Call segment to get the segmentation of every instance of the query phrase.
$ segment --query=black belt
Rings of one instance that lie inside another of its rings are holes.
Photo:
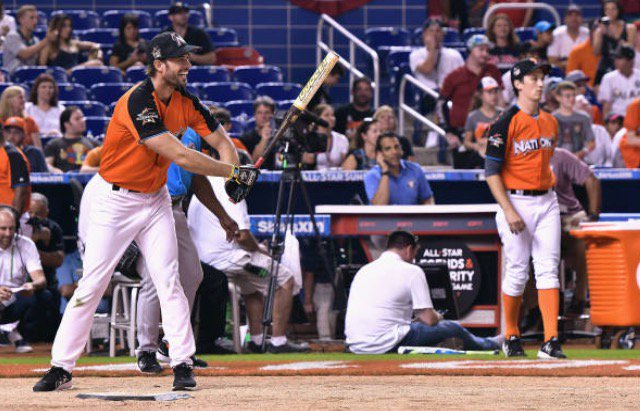
[[[118,191],[123,190],[125,189],[121,187],[116,184],[112,184],[112,191]],[[128,189],[126,189],[130,192],[135,193],[140,193],[142,192],[134,190]]]
[[[172,206],[174,206],[179,203],[183,201],[181,200],[184,200],[185,196],[181,195],[182,196],[172,196],[171,199]]]
[[[546,194],[550,192],[552,190],[509,190],[507,191],[511,194],[517,195],[532,196],[541,196]]]

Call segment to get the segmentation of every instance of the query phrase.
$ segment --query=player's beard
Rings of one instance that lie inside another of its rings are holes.
[[[165,77],[165,82],[171,86],[176,89],[183,88],[185,88],[187,83],[186,76],[184,77],[180,76],[180,72],[176,71],[177,72],[168,73]]]

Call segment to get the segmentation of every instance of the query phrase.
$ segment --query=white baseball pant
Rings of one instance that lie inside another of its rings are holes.
[[[502,284],[502,291],[506,294],[514,297],[521,296],[524,292],[529,275],[530,259],[533,258],[533,263],[537,289],[551,289],[560,287],[558,272],[560,249],[561,227],[559,208],[555,191],[539,196],[529,196],[508,194],[511,201],[516,210],[526,225],[526,229],[517,234],[511,232],[502,209],[497,212],[496,217],[497,228],[503,245],[503,255],[506,261],[506,270]]]
[[[189,306],[178,277],[177,242],[169,195],[166,186],[152,194],[130,192],[123,189],[115,192],[110,184],[97,174],[86,187],[81,204],[79,227],[79,236],[84,245],[84,265],[83,276],[66,309],[52,348],[52,364],[71,372],[83,350],[90,331],[95,310],[110,281],[116,265],[130,243],[135,240],[147,263],[160,300],[165,334],[170,344],[171,367],[183,363],[192,364],[190,357],[195,353],[194,337],[189,322]]]
[[[137,308],[137,334],[139,345],[137,351],[149,351],[156,352],[158,347],[159,325],[161,317],[161,308],[156,289],[144,258],[140,258],[137,265],[138,271],[142,279]],[[180,280],[191,312],[199,285],[202,281],[203,274],[196,247],[192,239],[181,203],[176,203],[172,208],[178,246],[178,260]],[[170,344],[170,352],[172,347]]]

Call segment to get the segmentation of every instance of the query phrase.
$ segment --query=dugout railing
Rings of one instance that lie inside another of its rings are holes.
[[[498,3],[500,4],[495,4],[488,8],[483,18],[483,27],[487,30],[488,25],[491,15],[498,10],[517,9],[528,10],[526,9],[543,10],[549,12],[554,18],[556,27],[559,27],[562,23],[560,16],[556,9],[552,6],[548,4],[544,3]]]
[[[399,130],[402,135],[406,135],[405,124],[405,114],[407,114],[438,134],[444,137],[446,133],[445,130],[419,112],[405,101],[405,91],[408,83],[428,94],[436,100],[440,98],[439,93],[422,83],[412,75],[408,74],[404,74],[400,82],[399,89],[398,114],[399,124]]]

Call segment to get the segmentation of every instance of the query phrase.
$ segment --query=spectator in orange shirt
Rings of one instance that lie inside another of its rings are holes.
[[[640,168],[640,98],[637,98],[628,106],[623,125],[627,129],[627,133],[620,142],[619,150],[626,167],[629,168]]]
[[[25,139],[23,143],[25,145],[32,145],[40,149],[43,149],[41,141],[39,128],[32,117],[25,114],[25,92],[23,88],[19,86],[10,86],[5,89],[0,96],[0,121],[4,122],[11,117],[19,117],[24,119],[25,123]]]
[[[597,27],[597,20],[590,22],[589,39],[573,48],[569,54],[566,66],[566,74],[576,70],[581,70],[589,79],[589,85],[594,88],[595,78],[600,59],[600,55],[596,56],[593,47],[593,38],[594,32]]]

